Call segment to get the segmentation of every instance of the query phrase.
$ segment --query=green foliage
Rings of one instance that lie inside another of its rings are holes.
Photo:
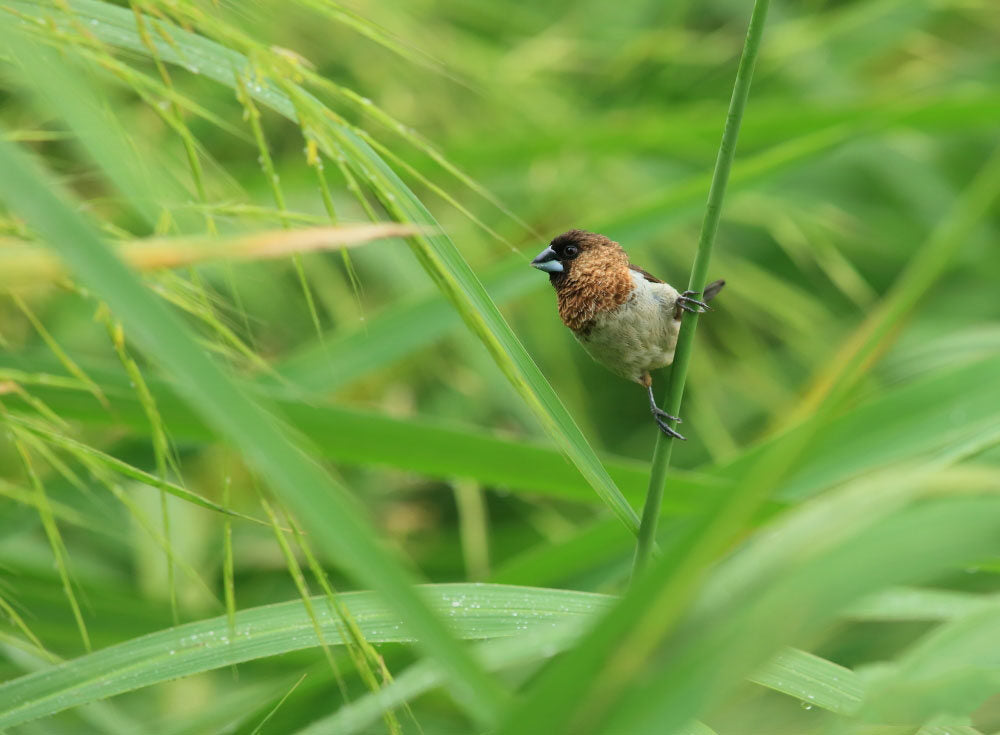
[[[526,265],[545,240],[572,226],[599,230],[624,244],[634,262],[680,287],[690,269],[752,3],[381,3],[352,7],[316,0],[286,3],[0,0],[0,504],[0,727],[11,733],[646,733],[998,733],[996,623],[1000,544],[1000,301],[996,300],[1000,89],[997,16],[989,2],[858,0],[773,5],[768,19],[708,273],[729,283],[693,339],[682,414],[688,442],[674,445],[652,558],[629,586],[637,522],[657,435],[640,390],[592,365],[558,321],[547,280]],[[418,226],[412,235],[323,253],[292,238],[305,227],[347,227],[370,221]],[[243,243],[264,244],[269,260],[224,259]]]

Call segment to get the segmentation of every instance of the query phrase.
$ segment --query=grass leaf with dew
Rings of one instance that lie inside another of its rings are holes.
[[[321,645],[317,623],[327,644],[344,645],[344,631],[337,614],[330,611],[322,595],[310,598],[316,612],[310,613],[301,600],[238,611],[231,627],[226,615],[162,630],[0,685],[0,701],[19,702],[0,710],[0,723],[7,725],[34,720],[70,706],[122,693],[172,678],[194,674],[241,662]],[[527,665],[536,666],[570,646],[594,617],[607,610],[615,598],[591,593],[484,584],[445,584],[425,586],[425,597],[447,618],[455,636],[480,641],[476,655],[489,670],[512,669]],[[858,694],[859,686],[852,671],[799,650],[785,649],[750,679],[836,711],[849,705]],[[316,735],[321,732],[354,733],[386,712],[447,681],[438,664],[426,659],[407,670],[392,682],[301,732]],[[336,595],[371,644],[410,641],[401,619],[368,591]]]
[[[318,645],[314,623],[300,600],[237,611],[232,633],[226,615],[159,631],[0,685],[0,727],[41,718],[69,707],[182,676]],[[421,598],[448,623],[450,634],[466,639],[509,638],[527,633],[548,634],[557,626],[576,620],[582,622],[607,605],[607,596],[578,592],[492,585],[429,585],[420,589]],[[355,592],[338,595],[370,643],[412,641],[406,615],[388,606],[373,592]],[[330,644],[343,644],[341,620],[327,606],[323,595],[311,599],[325,639]]]

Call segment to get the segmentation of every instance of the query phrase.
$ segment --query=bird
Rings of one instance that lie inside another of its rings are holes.
[[[579,229],[572,229],[556,237],[530,264],[547,274],[557,295],[559,316],[585,350],[597,361],[621,377],[639,384],[647,389],[651,414],[658,428],[669,437],[685,440],[667,421],[681,421],[657,406],[653,392],[651,371],[672,364],[683,311],[703,313],[710,310],[708,303],[725,286],[725,281],[717,280],[706,286],[703,294],[689,290],[682,293],[638,266],[631,264],[625,250],[616,242],[603,235]]]

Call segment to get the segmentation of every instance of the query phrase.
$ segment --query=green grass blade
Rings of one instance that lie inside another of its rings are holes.
[[[306,522],[328,555],[362,583],[371,585],[402,611],[426,652],[439,657],[450,669],[456,697],[476,720],[488,721],[497,714],[503,696],[500,688],[449,634],[412,587],[413,577],[375,540],[376,536],[350,496],[288,438],[273,417],[236,387],[196,344],[181,324],[106,247],[97,234],[53,193],[57,188],[43,177],[30,160],[4,140],[0,144],[0,193],[64,258],[80,279],[100,294],[139,342],[168,368],[188,399],[220,433],[235,443]]]
[[[0,727],[37,719],[74,706],[169,680],[239,663],[321,645],[314,619],[301,600],[238,611],[232,627],[226,615],[156,632],[0,685],[0,723]],[[453,633],[461,638],[485,641],[476,648],[476,656],[490,671],[538,664],[571,646],[593,619],[613,604],[614,598],[593,593],[483,584],[443,584],[423,587],[424,596],[439,613],[446,616]],[[854,673],[799,650],[787,649],[750,679],[833,710],[855,696],[857,686]],[[390,683],[302,732],[352,732],[377,719],[385,712],[448,681],[440,665],[428,659],[414,665]],[[337,594],[369,643],[386,643],[411,641],[401,618],[369,591]],[[326,596],[311,597],[325,642],[331,645],[345,645],[344,630],[338,615],[325,605]]]
[[[920,588],[897,588],[886,590],[864,599],[849,608],[846,614],[848,618],[871,622],[934,621],[948,620],[968,615],[986,606],[995,604],[995,600],[990,596],[947,590]]]
[[[443,479],[465,476],[491,486],[583,502],[593,502],[593,496],[575,469],[561,460],[558,451],[543,443],[501,438],[479,428],[422,418],[398,419],[362,410],[331,405],[314,406],[293,398],[278,398],[267,392],[274,405],[297,429],[310,436],[324,458],[363,466],[392,467]],[[882,393],[820,430],[817,440],[826,450],[801,463],[774,491],[774,499],[787,504],[881,467],[921,459],[953,445],[971,432],[986,432],[993,423],[993,406],[1000,404],[1000,384],[991,378],[1000,370],[1000,357],[993,356],[970,363],[948,366]],[[115,413],[94,410],[98,406],[80,385],[38,378],[33,392],[65,418],[96,426],[125,425],[135,432],[149,431],[147,420],[125,376],[85,362],[81,364],[101,385]],[[670,515],[690,513],[707,494],[736,482],[767,447],[788,440],[781,438],[750,450],[726,464],[694,474],[676,473],[663,513]],[[163,380],[146,380],[166,423],[177,440],[203,442],[212,440],[212,430]],[[647,464],[619,457],[606,457],[605,465],[629,499],[640,500],[649,474]],[[10,365],[16,375],[45,376],[48,363],[0,357],[0,366]]]
[[[11,297],[14,302],[30,322],[47,346],[58,359],[62,366],[75,378],[85,385],[101,403],[105,404],[105,398],[100,388],[72,359],[51,335],[42,322],[38,319],[19,295],[11,292]]]
[[[88,652],[91,648],[90,637],[77,596],[74,590],[68,552],[52,511],[44,485],[35,468],[29,451],[17,428],[11,432],[14,447],[22,462],[30,483],[35,493],[35,504],[54,558],[54,563],[59,575],[64,594],[69,604],[84,647]],[[10,416],[5,414],[4,419],[10,421]]]
[[[225,615],[156,632],[0,685],[0,728],[44,717],[73,706],[183,676],[318,645],[313,622],[299,600],[236,612],[234,634]],[[429,585],[420,589],[420,597],[447,622],[450,634],[465,639],[507,638],[524,634],[548,635],[557,626],[576,620],[581,624],[607,605],[607,596],[578,592],[476,584]],[[370,643],[404,642],[413,640],[406,614],[386,604],[373,592],[352,592],[338,595]],[[341,645],[342,624],[338,616],[327,608],[324,595],[312,599],[327,643]]]
[[[330,649],[323,636],[323,631],[314,607],[307,582],[293,550],[285,537],[285,533],[280,524],[277,516],[262,494],[260,499],[264,509],[267,514],[290,576],[298,591],[305,610],[313,625],[313,629],[319,642],[331,671],[342,691],[344,687],[342,674]]]
[[[264,727],[273,717],[282,706],[288,698],[302,682],[308,674],[303,674],[275,704],[267,714],[258,724],[251,733],[251,735],[260,735]]]
[[[110,703],[95,701],[77,708],[75,714],[84,722],[91,724],[97,731],[111,735],[133,735],[141,730],[142,726],[139,721],[132,718],[120,708]],[[7,634],[0,634],[0,646],[3,650],[5,657],[20,669],[30,672],[46,671],[50,666],[63,662],[57,657],[49,656],[41,649],[32,649],[9,640]]]
[[[814,706],[843,715],[855,714],[860,708],[865,692],[861,678],[853,671],[807,652],[795,649],[785,649],[748,678],[754,682],[797,698],[806,706]]]
[[[995,643],[1000,632],[1000,607],[995,604],[981,606],[967,615],[951,620],[922,638],[893,663],[871,668],[867,675],[869,692],[865,702],[864,714],[869,718],[892,722],[928,722],[940,717],[950,722],[969,717],[989,698],[995,695],[1000,687],[997,671],[1000,661]]]
[[[349,735],[364,731],[385,712],[401,705],[441,685],[443,679],[439,668],[428,661],[415,664],[400,674],[392,683],[353,702],[346,704],[329,716],[312,723],[299,731],[295,735]],[[482,642],[475,647],[477,657],[491,670],[500,670],[539,663],[568,647],[579,636],[582,620],[575,624],[563,621],[543,630],[535,630],[520,634],[516,637]]]
[[[321,456],[332,460],[367,466],[395,467],[443,479],[467,477],[487,484],[593,504],[595,497],[577,470],[562,459],[561,453],[547,442],[509,439],[479,427],[426,418],[399,419],[364,410],[332,405],[314,405],[301,399],[280,397],[285,391],[276,388],[259,391],[283,417],[312,440]],[[148,423],[124,376],[88,363],[87,368],[101,382],[114,410],[114,415],[93,410],[96,404],[83,390],[41,386],[33,391],[66,417],[92,425],[125,425],[135,432],[148,432]],[[166,425],[175,439],[199,442],[211,441],[214,435],[207,421],[183,401],[172,386],[161,380],[146,378]],[[615,482],[635,501],[641,499],[647,475],[645,463],[611,455],[604,461]],[[678,482],[690,492],[679,490],[669,509],[675,511],[691,507],[691,500],[700,496],[707,483],[694,476],[679,475]],[[23,360],[11,362],[25,367]]]

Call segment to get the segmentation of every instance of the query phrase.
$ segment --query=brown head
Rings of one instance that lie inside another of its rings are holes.
[[[596,315],[602,311],[615,309],[626,300],[632,288],[628,257],[619,244],[600,234],[574,229],[556,237],[532,262],[533,266],[548,273],[559,299],[559,313],[564,323],[573,330],[584,335],[588,332]]]

